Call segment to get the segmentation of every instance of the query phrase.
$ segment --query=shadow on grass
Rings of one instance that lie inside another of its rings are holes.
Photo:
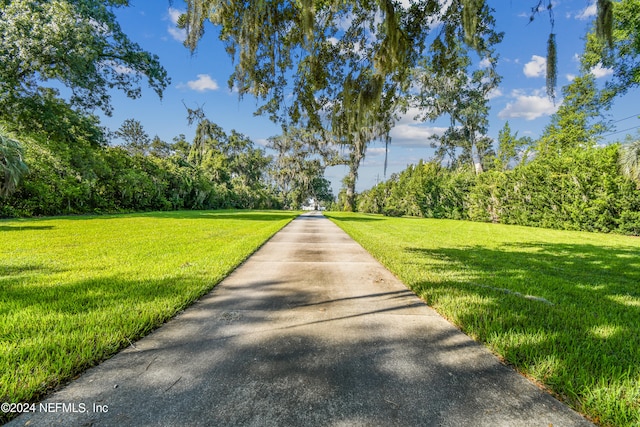
[[[327,217],[333,220],[341,222],[370,222],[381,221],[385,219],[383,218],[376,217],[370,216],[348,216],[344,217],[340,216],[333,216],[329,214],[326,214]]]
[[[29,414],[44,423],[56,421],[62,425],[108,425],[141,424],[196,425],[206,419],[208,425],[463,425],[471,420],[480,425],[492,425],[512,411],[534,418],[559,409],[559,404],[543,393],[533,393],[534,387],[524,389],[511,372],[445,322],[439,322],[425,334],[424,326],[415,315],[400,324],[390,325],[384,313],[403,312],[413,305],[424,306],[416,297],[408,307],[406,290],[390,291],[383,286],[356,293],[338,294],[336,299],[326,297],[324,292],[301,286],[296,276],[273,279],[257,278],[218,288],[195,307],[143,343],[120,354],[53,398],[65,402],[80,394],[84,400],[108,405],[109,411],[98,413]],[[331,306],[327,311],[308,310],[318,304]],[[350,299],[349,310],[333,310]],[[469,363],[451,363],[454,359]]]
[[[638,390],[640,383],[640,260],[638,250],[582,244],[507,244],[496,250],[483,247],[426,249],[408,248],[416,265],[434,272],[445,280],[438,282],[421,281],[413,285],[415,291],[476,339],[488,343],[509,362],[527,374],[533,374],[560,395],[577,405],[600,392],[609,393],[609,408],[601,407],[595,416],[599,416],[616,405],[619,409],[616,418],[607,421],[617,425],[625,425],[625,420],[640,421],[638,395],[628,389]]]
[[[47,274],[53,272],[50,268],[40,264],[11,265],[4,265],[0,264],[0,286],[2,286],[3,280],[7,280],[9,276],[21,275],[22,274],[32,272],[44,273]]]
[[[276,221],[298,216],[300,212],[269,210],[260,211],[244,210],[178,210],[176,211],[162,211],[106,214],[102,215],[90,214],[43,217],[38,218],[18,219],[17,221],[22,221],[26,223],[36,223],[40,221],[61,220],[104,220],[128,218],[152,218],[175,219],[232,219],[245,220],[268,221]],[[50,229],[54,226],[40,226],[28,225],[24,226],[16,225],[4,226],[0,225],[0,232],[5,226],[8,231],[23,229]],[[8,219],[8,221],[15,221],[17,220]]]
[[[12,226],[4,225],[0,225],[0,232],[9,231],[18,231],[41,230],[50,230],[56,228],[53,226],[44,226],[26,225]]]
[[[204,214],[199,218],[214,219],[239,220],[264,221],[279,221],[298,216],[298,214],[284,211],[281,213],[259,213],[261,212],[247,213],[240,212],[236,213],[212,213]]]
[[[112,276],[51,285],[32,285],[29,274],[21,274],[31,272],[48,273],[37,266],[16,268],[14,276],[0,277],[0,330],[8,331],[8,337],[0,336],[0,340],[8,339],[16,345],[0,348],[0,358],[11,368],[4,379],[13,378],[14,384],[8,384],[9,395],[0,395],[0,402],[13,401],[33,401],[87,368],[91,367],[155,329],[210,290],[216,283],[197,277],[178,277],[154,280],[128,280],[121,277]],[[36,379],[39,385],[34,389],[28,386],[34,372],[45,375]],[[11,270],[11,267],[0,267],[0,271]]]

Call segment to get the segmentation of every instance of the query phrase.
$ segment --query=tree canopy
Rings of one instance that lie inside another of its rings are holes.
[[[22,147],[16,140],[12,139],[6,130],[0,126],[0,197],[4,197],[13,192],[28,169],[23,160],[24,155]]]
[[[640,86],[640,3],[636,0],[622,0],[615,2],[599,0],[598,4],[600,12],[594,29],[587,37],[587,48],[582,62],[587,69],[599,65],[613,69],[614,73],[613,79],[607,83],[608,95],[612,97],[625,93],[630,89]]]
[[[368,143],[377,138],[389,143],[388,135],[399,111],[406,107],[406,98],[420,92],[429,120],[446,113],[452,118],[451,134],[461,131],[469,142],[464,149],[473,154],[477,170],[481,171],[482,140],[474,140],[476,133],[481,137],[486,124],[486,93],[500,81],[494,69],[498,59],[493,49],[503,36],[496,31],[493,11],[485,0],[422,0],[407,2],[388,0],[359,1],[351,0],[298,0],[187,0],[188,10],[179,22],[187,31],[186,45],[193,50],[197,48],[205,31],[205,22],[209,21],[220,29],[220,37],[236,66],[228,82],[242,96],[252,94],[261,101],[256,114],[266,114],[286,127],[292,125],[329,130],[324,137],[348,149],[350,170],[347,181],[347,196],[354,191],[358,164],[362,161]],[[547,87],[549,96],[555,97],[556,70],[553,4],[551,0],[531,1],[531,20],[542,11],[548,11],[552,27],[548,40]],[[598,40],[607,40],[611,33],[611,0],[598,0]],[[437,109],[437,98],[443,96],[442,85],[449,88],[455,103],[459,93],[468,96],[460,108]],[[482,76],[469,74],[463,80],[472,52],[475,60],[489,64]],[[432,77],[416,81],[414,71],[425,63]],[[475,114],[465,111],[473,103]]]
[[[344,116],[344,112],[334,107],[337,100],[350,96],[350,86],[357,85],[358,98],[347,129],[367,122],[365,111],[375,111],[391,93],[408,89],[410,71],[424,52],[426,46],[452,36],[460,37],[482,56],[496,42],[490,10],[484,1],[453,0],[448,7],[443,7],[438,0],[424,0],[405,6],[391,0],[363,2],[355,1],[254,1],[187,0],[188,10],[181,23],[188,31],[187,45],[192,49],[196,48],[204,32],[207,19],[220,28],[220,37],[237,66],[228,83],[237,88],[241,96],[250,93],[264,101],[258,112],[268,113],[275,119],[286,122],[303,120],[312,125],[320,125],[324,118],[331,123],[334,118]],[[292,101],[285,101],[290,94]]]
[[[127,0],[55,0],[49,1],[35,0],[2,0],[0,12],[0,61],[3,65],[0,69],[0,117],[6,117],[29,108],[19,108],[26,100],[43,98],[50,89],[44,89],[43,84],[50,81],[57,81],[71,90],[71,104],[85,111],[99,108],[107,113],[111,113],[110,90],[114,88],[124,91],[127,96],[134,98],[141,96],[140,80],[145,76],[150,87],[160,96],[170,81],[157,56],[145,51],[124,34],[115,17],[113,8],[129,5]]]
[[[376,139],[388,140],[388,134],[403,103],[403,96],[411,90],[411,71],[431,45],[451,46],[451,38],[460,39],[482,58],[490,53],[492,45],[499,41],[489,7],[484,1],[468,0],[453,0],[445,7],[437,0],[422,0],[405,5],[392,0],[362,1],[262,0],[237,1],[205,0],[187,0],[188,10],[181,23],[188,33],[186,45],[195,50],[204,32],[207,20],[220,28],[220,37],[236,65],[228,85],[236,88],[240,95],[252,94],[262,102],[256,113],[268,115],[285,126],[295,125],[320,130],[331,130],[324,136],[347,148],[350,171],[347,180],[347,196],[354,194],[358,166],[364,157],[367,144]]]

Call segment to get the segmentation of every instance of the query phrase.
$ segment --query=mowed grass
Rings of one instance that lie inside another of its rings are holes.
[[[186,211],[91,217],[69,217],[33,220],[0,220],[0,402],[24,402],[36,400],[52,388],[116,352],[155,328],[211,289],[271,236],[297,215],[291,212],[274,212]]]
[[[330,212],[326,214],[441,314],[525,375],[541,384],[579,411],[598,423],[607,426],[640,426],[640,239],[631,237],[446,220],[399,218]]]

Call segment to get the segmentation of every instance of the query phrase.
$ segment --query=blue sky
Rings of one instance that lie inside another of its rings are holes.
[[[184,33],[176,27],[176,19],[185,8],[183,1],[131,0],[131,7],[116,10],[118,19],[126,34],[145,49],[158,55],[172,80],[161,101],[151,89],[143,90],[143,98],[132,100],[119,93],[113,93],[114,116],[103,118],[103,124],[115,131],[128,117],[138,119],[149,134],[170,142],[175,135],[184,134],[191,140],[195,129],[187,125],[185,104],[192,108],[202,105],[208,117],[229,132],[234,129],[248,136],[258,144],[264,144],[267,138],[281,133],[279,127],[265,118],[252,115],[258,104],[250,98],[239,100],[237,94],[228,89],[227,80],[232,71],[232,64],[212,26],[208,23],[206,35],[193,56],[183,45]],[[546,44],[550,23],[546,12],[539,14],[535,21],[529,24],[530,9],[537,0],[490,0],[489,4],[496,10],[497,29],[506,35],[498,50],[500,57],[497,71],[504,77],[500,86],[492,95],[489,136],[495,138],[506,121],[521,136],[538,137],[562,101],[559,96],[555,104],[548,99],[545,92]],[[558,48],[558,91],[579,73],[578,55],[583,51],[583,39],[595,13],[595,0],[559,0],[554,3],[555,30]],[[430,123],[413,122],[415,111],[411,111],[392,129],[387,176],[421,159],[429,159],[434,151],[429,147],[428,136],[445,130],[447,120]],[[634,100],[637,90],[617,100],[609,115],[618,133],[607,137],[607,141],[622,140],[628,132],[635,135],[640,124],[640,103]],[[361,167],[357,191],[363,191],[383,179],[384,146],[373,142]],[[327,178],[331,180],[336,195],[346,171],[344,166],[327,169]],[[593,70],[599,84],[605,81],[611,71],[599,68]]]

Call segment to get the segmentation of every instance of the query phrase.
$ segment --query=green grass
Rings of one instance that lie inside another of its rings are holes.
[[[160,325],[213,287],[271,236],[298,214],[290,212],[183,211],[91,217],[69,217],[29,220],[0,220],[0,402],[24,402],[36,400],[52,388],[116,352]]]
[[[332,212],[326,214],[441,314],[476,340],[484,343],[507,363],[544,386],[576,409],[601,425],[612,426],[640,426],[640,239],[625,236],[563,231],[460,221],[386,217]]]

